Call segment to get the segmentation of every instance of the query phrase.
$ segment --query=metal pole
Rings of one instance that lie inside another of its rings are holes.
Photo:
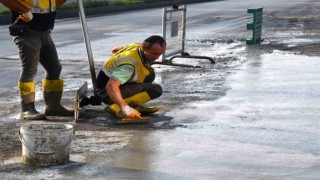
[[[182,53],[185,53],[185,48],[186,34],[186,5],[184,5],[183,8],[183,12],[182,27],[183,31],[182,38]]]
[[[86,46],[88,58],[90,69],[92,82],[93,86],[93,90],[96,90],[96,75],[94,66],[94,62],[93,58],[92,51],[90,43],[89,35],[88,34],[88,30],[86,22],[84,9],[83,5],[83,1],[81,0],[77,0],[78,5],[79,15],[82,25],[83,34]]]
[[[167,12],[167,8],[163,8],[162,23],[162,34],[164,39],[166,40],[166,23],[167,19],[166,16]],[[164,61],[166,57],[166,53],[165,51],[162,55],[162,61]]]

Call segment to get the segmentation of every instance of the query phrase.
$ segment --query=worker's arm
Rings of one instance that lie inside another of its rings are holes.
[[[56,7],[58,8],[64,4],[67,0],[56,0]]]
[[[141,116],[141,114],[136,110],[128,105],[127,104],[123,98],[121,94],[120,88],[119,88],[121,84],[117,81],[111,78],[110,78],[106,86],[106,90],[108,94],[112,101],[116,103],[121,108],[122,114],[125,116],[123,117],[134,118],[140,118]]]
[[[29,8],[27,7],[22,4],[21,4],[15,0],[0,0],[1,3],[5,6],[10,9],[18,12],[22,14],[20,16],[19,14],[19,19],[20,19],[26,22],[29,22],[33,19],[33,15]]]
[[[106,91],[113,102],[115,102],[118,106],[119,104],[120,108],[125,106],[127,105],[122,96],[120,90],[120,88],[119,88],[121,84],[117,81],[112,78],[110,78],[106,86]]]
[[[123,99],[119,88],[121,84],[123,84],[129,81],[133,75],[134,71],[134,67],[133,66],[128,64],[124,64],[116,68],[112,73],[112,75],[106,86],[106,91],[110,97],[112,101],[119,105],[121,107],[127,105]]]
[[[22,4],[21,4],[15,0],[0,0],[1,3],[5,6],[10,9],[18,12],[22,14],[29,12],[30,9]]]
[[[117,46],[113,48],[112,51],[113,54],[124,48],[124,46]]]

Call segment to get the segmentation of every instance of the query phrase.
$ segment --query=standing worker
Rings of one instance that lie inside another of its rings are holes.
[[[111,113],[120,118],[140,118],[143,113],[153,113],[159,110],[155,107],[146,107],[142,105],[147,102],[158,97],[162,94],[162,87],[158,84],[153,84],[155,77],[155,73],[151,65],[154,61],[158,59],[160,55],[164,53],[166,48],[166,41],[160,36],[150,36],[141,43],[131,44],[124,46],[118,46],[112,49],[112,53],[114,53],[104,64],[97,76],[96,89],[96,96],[99,96],[104,103],[109,105],[107,108]]]
[[[56,8],[59,7],[67,1],[65,0],[0,0],[3,5],[11,9],[12,15],[12,24],[9,28],[10,34],[13,38],[13,40],[17,47],[21,63],[21,72],[18,84],[19,92],[21,99],[21,111],[20,115],[21,119],[32,120],[41,120],[46,119],[46,116],[73,116],[73,111],[70,111],[64,108],[60,103],[62,95],[64,81],[60,79],[61,65],[59,61],[55,45],[50,34],[54,26],[56,12]],[[46,71],[44,79],[42,81],[43,94],[46,107],[44,114],[39,113],[35,108],[35,85],[34,78],[36,75],[39,61]]]

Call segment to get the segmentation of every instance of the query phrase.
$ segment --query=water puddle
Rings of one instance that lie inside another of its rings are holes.
[[[298,38],[294,39],[290,39],[282,40],[276,43],[279,44],[285,45],[285,46],[290,48],[291,47],[303,46],[310,45],[320,44],[320,40],[316,39],[313,39]]]

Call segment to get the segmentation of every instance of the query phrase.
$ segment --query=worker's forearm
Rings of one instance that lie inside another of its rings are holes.
[[[108,86],[107,84],[106,90],[108,94],[112,101],[121,107],[125,106],[127,105],[122,96],[120,91],[119,87],[115,86],[110,86],[110,85]]]
[[[22,13],[27,13],[29,10],[29,8],[21,4],[15,0],[0,0],[1,3],[5,6],[10,9],[18,12],[24,14]]]

